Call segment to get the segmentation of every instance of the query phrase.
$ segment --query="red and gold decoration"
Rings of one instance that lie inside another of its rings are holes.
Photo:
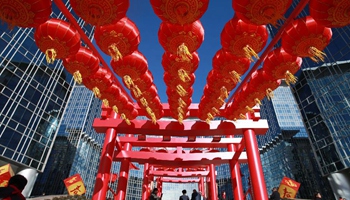
[[[302,63],[302,59],[300,57],[294,56],[291,55],[287,53],[281,48],[277,48],[269,53],[264,61],[263,68],[264,74],[269,77],[273,80],[273,79],[277,80],[278,79],[285,79],[287,85],[294,84],[296,83],[297,79],[294,75],[300,68]]]
[[[155,13],[161,20],[169,22],[169,23],[182,25],[186,24],[190,24],[200,19],[207,9],[208,8],[209,0],[151,0],[150,2]]]
[[[113,83],[110,87],[102,92],[101,93],[100,97],[99,97],[102,101],[104,105],[104,106],[108,107],[112,107],[115,112],[118,113],[118,107],[114,108],[115,105],[115,101],[122,101],[120,97],[121,95],[121,91],[119,87],[115,84]],[[127,99],[125,97],[125,102],[123,103],[127,103]]]
[[[136,25],[131,20],[125,17],[115,23],[96,27],[95,33],[94,37],[96,41],[96,43],[102,51],[106,54],[111,56],[113,60],[119,61],[123,56],[132,54],[137,49],[140,42],[140,34],[138,29]]]
[[[108,89],[113,83],[112,75],[110,72],[103,68],[99,68],[97,72],[96,72],[92,75],[83,79],[83,83],[88,89],[93,91],[94,95],[98,98],[102,97],[101,96],[101,92]]]
[[[135,119],[138,115],[138,112],[134,106],[134,104],[130,102],[126,103],[128,104],[119,107],[119,112],[120,116],[124,121],[125,119],[126,124],[131,125],[130,119],[131,120]]]
[[[310,0],[309,7],[310,12],[310,16],[313,17],[316,22],[327,27],[343,27],[349,25],[350,25],[350,1],[348,0]]]
[[[51,12],[51,0],[0,0],[0,20],[6,22],[11,30],[15,26],[17,26],[25,28],[36,27],[49,19]]]
[[[213,62],[213,68],[219,75],[227,77],[231,77],[232,80],[236,83],[240,82],[240,77],[249,69],[250,63],[249,59],[248,58],[244,58],[238,57],[232,54],[221,49],[215,55],[212,62]]]
[[[64,183],[67,189],[69,195],[81,195],[85,194],[86,190],[84,184],[84,183],[80,175],[81,174],[76,174],[72,176],[65,179],[64,178]]]
[[[190,24],[184,25],[179,25],[173,24],[166,22],[162,22],[158,34],[158,38],[161,45],[167,52],[177,55],[181,61],[190,61],[192,58],[192,53],[198,49],[202,43],[204,39],[204,29],[200,21],[198,20]]]
[[[95,26],[100,26],[115,23],[125,16],[127,11],[129,7],[129,0],[101,0],[97,1],[91,0],[70,0],[70,3],[75,13],[87,22]]]
[[[294,21],[287,26],[282,36],[282,48],[288,53],[295,56],[304,57],[308,57],[315,62],[324,61],[326,54],[322,50],[326,48],[326,47],[330,42],[332,36],[332,32],[331,28],[327,28],[322,25],[317,23],[312,17],[308,16],[307,17],[301,18]]]
[[[283,178],[279,186],[279,187],[278,191],[281,197],[282,198],[293,199],[295,198],[297,193],[300,186],[300,183],[287,177],[283,177]]]
[[[278,20],[284,19],[284,14],[291,4],[293,0],[263,0],[265,1],[259,0],[233,0],[232,3],[236,15],[241,19],[247,23],[258,25],[264,25],[269,24],[276,25]]]
[[[252,89],[262,94],[266,94],[265,95],[269,100],[274,97],[273,90],[274,90],[279,87],[280,83],[281,85],[281,81],[280,79],[276,80],[277,79],[271,79],[268,77],[264,75],[263,70],[258,70],[252,74],[250,82],[248,84],[248,88],[252,93]]]
[[[239,19],[236,15],[235,17],[228,21],[224,27],[223,31],[221,33],[221,43],[223,50],[227,51],[239,57],[245,57],[253,61],[252,57],[258,58],[258,53],[263,49],[266,44],[268,37],[268,33],[265,25],[259,25],[259,26],[247,23]]]
[[[0,167],[0,187],[6,187],[8,184],[9,179],[14,175],[14,173],[12,169],[10,164],[7,164]]]
[[[84,47],[81,47],[78,52],[78,53],[63,60],[63,65],[67,71],[73,75],[74,79],[77,83],[81,84],[83,78],[88,77],[95,73],[99,68],[99,64],[100,62],[98,58],[94,55],[92,51]]]
[[[34,34],[34,38],[37,45],[41,51],[45,53],[47,62],[52,63],[57,59],[63,59],[76,54],[79,50],[81,45],[80,36],[76,30],[72,25],[67,22],[57,19],[51,19],[38,26]]]

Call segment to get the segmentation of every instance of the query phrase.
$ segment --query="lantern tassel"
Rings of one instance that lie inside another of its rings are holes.
[[[247,119],[245,115],[241,113],[240,113],[239,117],[241,118],[239,119]]]
[[[108,52],[109,52],[111,56],[114,61],[118,61],[119,60],[123,58],[121,57],[123,57],[115,43],[111,44],[108,48]]]
[[[188,74],[184,69],[179,69],[178,71],[178,75],[180,79],[184,82],[188,82],[192,80],[191,79]]]
[[[285,78],[287,85],[294,84],[297,82],[297,77],[296,77],[291,73],[287,70],[287,72],[285,74]]]
[[[115,106],[112,106],[113,111],[116,113],[118,113],[119,112],[118,107],[114,105]]]
[[[251,107],[247,106],[245,108],[249,111],[247,112],[254,113],[254,111]]]
[[[183,118],[184,118],[182,114],[180,112],[178,115],[178,121],[182,126],[183,122]]]
[[[309,53],[313,56],[309,57],[312,58],[310,59],[317,63],[320,61],[324,62],[326,55],[325,53],[319,50],[315,47],[310,47],[309,49]]]
[[[256,105],[262,105],[261,101],[257,98],[255,98],[254,101]]]
[[[96,98],[100,98],[101,96],[101,94],[99,88],[95,87],[92,89],[92,90]]]
[[[153,124],[156,124],[156,117],[154,113],[150,107],[147,107],[146,110],[149,115],[151,118]]]
[[[82,82],[82,76],[80,72],[78,71],[80,70],[78,70],[74,72],[73,75],[74,80],[79,84],[83,83]]]
[[[133,81],[129,75],[125,75],[123,78],[123,79],[125,83],[127,88],[130,89],[133,85],[134,87],[134,85]]]
[[[47,49],[45,52],[46,60],[48,64],[50,64],[54,63],[55,59],[56,59],[57,53],[55,49],[51,48],[52,49]]]
[[[269,100],[270,100],[274,97],[273,90],[269,88],[267,89],[266,90],[266,95],[268,99]]]
[[[192,58],[192,55],[189,51],[188,47],[183,43],[177,48],[177,56],[179,56],[181,61],[185,61],[189,62]]]
[[[180,85],[178,85],[176,86],[177,92],[181,97],[185,97],[183,96],[187,95],[187,91]]]
[[[141,104],[145,107],[147,108],[148,107],[148,103],[146,99],[143,97],[140,99]]]
[[[109,107],[109,103],[108,99],[103,99],[102,101],[104,106],[107,107]]]
[[[226,87],[224,85],[222,88],[221,86],[220,93],[220,97],[223,99],[227,99],[228,97],[228,92]]]
[[[179,98],[178,100],[179,106],[183,108],[187,106],[186,102],[184,101],[182,100],[184,99]]]
[[[184,111],[182,107],[178,107],[177,109],[178,113],[184,114]]]
[[[252,57],[255,57],[256,59],[260,59],[259,58],[258,54],[253,50],[255,49],[252,49],[249,45],[245,45],[247,46],[243,47],[243,49],[245,53],[246,59],[247,57],[250,61],[254,61]]]
[[[239,74],[234,70],[232,71],[230,71],[229,74],[231,75],[231,79],[232,79],[234,83],[238,83],[241,82],[241,78]]]
[[[139,89],[137,85],[134,85],[132,88],[132,90],[136,98],[140,97],[142,94],[141,90]]]
[[[125,120],[125,121],[127,125],[131,125],[131,123],[129,119],[128,119],[124,113],[122,113],[121,116],[122,119]]]
[[[220,112],[217,108],[213,107],[212,106],[212,110],[216,116],[217,115],[221,113]]]

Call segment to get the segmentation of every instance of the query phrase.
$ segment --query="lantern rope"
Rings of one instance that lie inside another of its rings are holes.
[[[262,105],[261,101],[257,98],[255,98],[254,101],[256,105]]]
[[[178,101],[179,106],[182,107],[186,107],[187,105],[185,101],[182,100],[184,99],[179,98]]]
[[[239,119],[247,119],[245,115],[241,113],[240,113],[239,117],[241,118]]]
[[[221,113],[220,112],[216,107],[212,107],[212,110],[216,116],[217,115]]]
[[[234,82],[235,83],[241,82],[241,78],[239,74],[234,70],[230,71],[229,73],[231,76],[231,78]]]
[[[191,77],[188,75],[187,71],[183,69],[179,69],[178,71],[178,75],[180,79],[184,82],[188,82],[191,81]]]
[[[101,95],[100,91],[98,87],[94,87],[92,90],[95,96],[95,97],[100,98],[101,96]]]
[[[184,97],[186,94],[187,96],[187,92],[181,85],[177,85],[176,88],[177,93],[182,97]]]
[[[254,113],[254,111],[251,107],[247,106],[245,108],[249,111],[247,112]]]
[[[113,105],[112,108],[115,113],[118,113],[119,111],[117,106]]]
[[[54,63],[55,60],[57,56],[57,53],[55,49],[51,48],[52,49],[47,49],[45,52],[46,60],[48,64],[50,64]]]
[[[324,62],[326,55],[325,53],[319,50],[315,47],[313,47],[313,46],[309,48],[309,54],[313,55],[309,58],[312,60],[317,63],[320,61]]]
[[[298,79],[293,74],[288,71],[290,70],[287,70],[285,74],[285,78],[287,85],[294,84],[296,83]]]
[[[273,90],[269,88],[267,89],[266,90],[266,95],[268,100],[270,100],[274,97]]]
[[[249,45],[245,45],[247,46],[243,47],[243,49],[245,53],[246,59],[247,57],[250,61],[254,61],[252,57],[256,57],[254,58],[259,59],[259,57],[257,53],[255,52],[253,48],[252,49]]]
[[[102,100],[103,104],[105,107],[109,107],[109,103],[108,98],[107,100],[106,98]]]
[[[118,61],[118,60],[122,59],[123,56],[122,55],[115,43],[111,44],[108,48],[108,52],[109,52],[111,56],[114,61]]]
[[[131,123],[129,119],[128,119],[124,113],[122,113],[121,116],[122,119],[126,121],[125,122],[128,124],[126,125],[131,125]]]
[[[184,114],[184,111],[182,107],[178,107],[177,109],[178,113]]]
[[[184,118],[182,114],[180,112],[178,115],[178,121],[182,126],[183,122],[183,118]]]
[[[181,57],[180,58],[180,61],[185,61],[189,62],[192,58],[192,55],[189,51],[188,47],[183,43],[177,48],[177,56]]]
[[[149,115],[151,118],[153,124],[156,124],[156,117],[154,113],[150,107],[147,107],[146,110]]]
[[[125,83],[127,88],[130,89],[133,85],[134,87],[134,85],[133,81],[129,75],[125,75],[123,78],[123,79]]]
[[[80,70],[78,70],[74,72],[73,75],[74,80],[79,84],[83,83],[82,82],[82,76],[80,72],[78,71]]]
[[[209,124],[210,124],[210,121],[214,119],[214,116],[209,112],[208,111],[207,116],[206,123]]]

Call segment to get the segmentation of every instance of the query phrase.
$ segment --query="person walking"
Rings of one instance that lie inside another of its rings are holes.
[[[186,195],[187,191],[186,190],[182,190],[182,194],[179,198],[179,200],[189,200],[189,197]]]
[[[193,189],[193,192],[191,196],[191,200],[200,200],[200,194],[195,190],[197,189]]]
[[[272,192],[270,196],[269,200],[280,200],[280,198],[281,200],[280,195],[278,191],[278,188],[276,187],[275,186],[272,190]]]
[[[0,187],[0,200],[1,198],[4,200],[24,200],[26,199],[21,193],[25,187],[27,183],[27,179],[24,176],[20,175],[15,175],[10,178],[10,179],[7,187]]]

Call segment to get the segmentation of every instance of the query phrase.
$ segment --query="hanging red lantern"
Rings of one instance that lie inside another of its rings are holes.
[[[179,107],[183,109],[183,110],[187,110],[190,105],[192,101],[192,98],[182,98],[180,97],[176,99],[172,97],[169,97],[168,100],[169,106],[172,108],[177,108]]]
[[[97,1],[91,0],[70,0],[70,3],[75,13],[87,22],[95,26],[100,26],[115,23],[125,16],[127,11],[129,7],[129,0],[101,0]]]
[[[173,24],[178,24],[183,25],[192,23],[201,18],[207,9],[208,8],[209,0],[151,0],[150,2],[155,13],[161,20],[169,22]]]
[[[96,43],[102,51],[106,54],[111,56],[113,60],[119,60],[124,56],[129,55],[137,49],[140,42],[140,34],[138,28],[129,18],[125,17],[115,23],[96,27],[94,36]]]
[[[249,69],[250,63],[249,59],[248,58],[244,58],[238,57],[232,54],[221,49],[215,55],[212,62],[213,62],[213,68],[216,72],[222,76],[227,76],[231,77],[234,82],[236,83],[240,82],[240,77]]]
[[[67,71],[73,75],[74,79],[78,84],[82,84],[82,78],[88,77],[95,73],[99,68],[99,64],[100,62],[98,58],[94,55],[92,51],[84,47],[81,47],[78,52],[74,55],[67,58],[63,60],[63,65]]]
[[[324,61],[326,54],[321,51],[330,43],[330,41],[332,36],[332,32],[331,28],[327,28],[322,25],[317,23],[312,17],[308,16],[307,17],[301,18],[294,21],[287,26],[282,36],[282,48],[288,53],[295,56],[304,57],[308,57],[312,60],[316,62],[320,61]]]
[[[121,92],[119,96],[116,96],[115,91],[114,91],[110,88],[106,89],[108,90],[102,92],[101,94],[101,98],[100,99],[104,100],[105,98],[108,102],[108,106],[112,108],[115,113],[119,113],[119,108],[122,108],[127,105],[129,101],[127,97],[124,93]]]
[[[190,78],[189,75],[190,74],[195,72],[199,65],[199,60],[198,53],[194,51],[191,55],[192,59],[189,61],[183,61],[176,55],[166,52],[165,52],[162,57],[162,65],[165,71],[171,74],[178,74],[178,77],[184,82]]]
[[[143,92],[148,90],[153,84],[153,81],[154,79],[152,74],[148,69],[144,74],[140,76],[140,78],[133,80],[133,84],[130,89],[134,94],[135,97],[138,98],[142,96]],[[131,83],[126,82],[123,78],[123,82],[125,86],[129,85]]]
[[[229,92],[225,86],[223,86],[220,88],[215,88],[212,86],[207,84],[204,89],[203,94],[204,92],[204,96],[211,97],[215,97],[217,100],[222,102],[222,104],[225,103],[225,99],[227,99],[229,95]]]
[[[117,85],[113,83],[111,86],[102,92],[101,91],[101,96],[99,97],[102,101],[105,107],[111,107],[115,106],[115,100],[119,100],[120,95],[122,94],[120,89]],[[124,103],[127,103],[127,99],[125,96],[126,102]]]
[[[6,22],[11,30],[15,26],[17,26],[25,28],[36,27],[41,24],[45,22],[49,19],[51,12],[51,0],[0,0],[0,20]]]
[[[166,85],[171,88],[175,89],[177,93],[181,96],[186,96],[187,92],[188,89],[191,88],[194,83],[195,79],[195,77],[194,73],[188,75],[189,77],[188,81],[187,82],[183,82],[178,76],[173,76],[166,72],[165,71],[163,78]]]
[[[99,70],[92,75],[83,79],[83,83],[88,89],[92,90],[95,96],[99,98],[101,97],[101,92],[107,90],[112,84],[113,83],[112,74],[105,69],[103,68],[99,68]]]
[[[134,104],[130,102],[128,102],[125,106],[118,108],[119,112],[120,115],[123,120],[125,120],[125,122],[129,125],[132,123],[129,121],[134,119],[138,116],[138,112],[134,106]]]
[[[39,27],[35,30],[34,37],[35,41],[40,50],[45,53],[47,62],[49,63],[53,63],[55,59],[61,59],[66,58],[72,55],[75,55],[79,50],[81,45],[80,36],[72,25],[64,21],[57,19],[50,19],[44,23],[38,26]]]
[[[168,97],[168,98],[177,99],[182,98],[184,99],[191,98],[193,94],[193,87],[191,87],[185,90],[181,90],[181,88],[177,88],[167,87],[166,93]]]
[[[247,23],[250,23],[256,25],[264,25],[269,24],[276,25],[279,19],[284,19],[284,15],[287,10],[290,6],[293,0],[270,0],[266,1],[256,0],[233,0],[232,3],[235,13],[241,19]]]
[[[158,97],[158,92],[156,86],[152,83],[149,89],[146,90],[142,92],[142,95],[137,97],[133,92],[131,94],[134,99],[138,100],[143,97],[144,98],[148,100],[151,99],[155,99],[153,98]]]
[[[236,84],[231,78],[222,76],[214,70],[211,70],[208,75],[207,78],[207,84],[212,88],[216,88],[217,90],[221,90],[222,87],[225,87],[227,90],[229,92],[235,88],[236,86]]]
[[[213,120],[216,115],[220,114],[219,108],[224,104],[222,104],[215,100],[213,100],[213,97],[205,96],[203,96],[200,101],[198,108],[198,117],[202,120],[206,121],[208,123],[212,120]]]
[[[310,16],[313,17],[316,22],[323,25],[323,26],[330,27],[343,27],[349,25],[350,25],[350,1],[348,0],[310,0],[309,6],[310,12]]]
[[[202,43],[204,39],[204,29],[200,21],[199,20],[187,25],[179,25],[171,24],[166,22],[162,22],[158,34],[158,38],[161,45],[167,52],[177,55],[181,61],[190,61],[192,58],[192,53],[198,49]]]
[[[268,37],[268,33],[265,25],[259,25],[259,26],[251,24],[246,23],[236,17],[235,17],[228,21],[225,26],[221,34],[221,44],[224,50],[229,52],[239,57],[245,57],[253,61],[252,56],[258,58],[257,54],[263,49],[266,44]]]
[[[176,106],[178,107],[170,107],[170,113],[171,117],[172,117],[177,120],[178,120],[179,123],[182,124],[183,120],[187,118],[189,116],[188,109],[187,107],[182,107]],[[192,101],[191,98],[190,99],[189,97],[190,101]]]
[[[274,97],[273,93],[273,89],[274,90],[280,86],[281,82],[281,80],[280,79],[276,80],[275,79],[271,79],[263,74],[263,70],[258,70],[251,75],[251,79],[248,86],[250,88],[254,88],[256,91],[261,92],[261,93],[266,95],[266,96],[269,100]]]
[[[299,57],[290,55],[281,48],[277,48],[269,53],[264,61],[263,67],[264,73],[272,79],[285,79],[286,83],[290,86],[290,83],[295,84],[297,80],[297,79],[294,75],[300,68],[302,63],[302,59]]]
[[[160,97],[156,97],[152,99],[147,100],[149,101],[146,107],[145,108],[147,115],[147,117],[151,119],[153,123],[156,123],[156,120],[162,118],[164,114],[164,110],[163,110],[161,102],[159,98]],[[140,105],[140,102],[139,103]],[[142,106],[142,103],[141,104]]]
[[[246,114],[245,108],[240,107],[236,104],[233,103],[231,104],[225,109],[224,113],[223,113],[226,118],[230,120],[234,120],[235,121],[239,119],[246,119],[245,112]]]

